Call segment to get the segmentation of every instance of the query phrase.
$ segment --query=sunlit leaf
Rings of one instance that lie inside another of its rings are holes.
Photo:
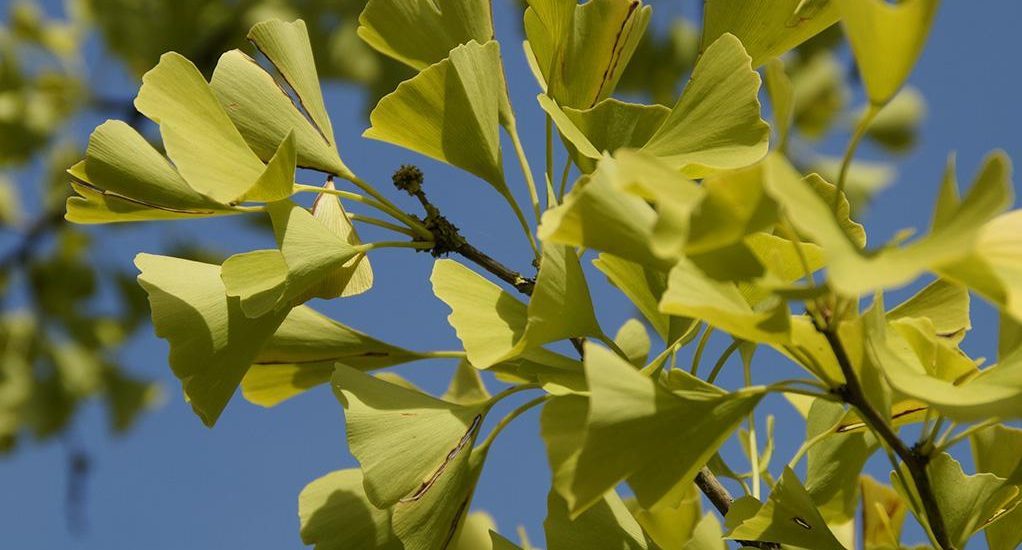
[[[318,131],[331,147],[335,146],[331,121],[324,102],[308,32],[305,22],[300,20],[289,23],[277,20],[271,20],[258,23],[251,28],[248,37],[265,57],[266,56],[294,92],[302,108]]]
[[[432,278],[435,294],[453,310],[449,320],[458,334],[473,365],[479,368],[486,368],[519,355],[526,350],[573,337],[602,335],[594,314],[588,288],[576,254],[568,247],[553,244],[544,246],[539,274],[528,307],[522,304],[495,285],[469,269],[451,260],[436,261]]]
[[[861,251],[849,234],[835,219],[831,212],[831,205],[780,156],[771,155],[768,160],[767,190],[782,206],[797,228],[822,247],[827,260],[828,279],[837,290],[855,296],[879,288],[895,287],[909,282],[927,270],[935,270],[967,257],[976,245],[984,224],[1007,206],[1011,198],[1011,185],[1008,179],[1009,165],[1004,154],[994,154],[989,157],[964,201],[955,209],[953,220],[907,245],[888,247],[869,254]]]
[[[842,23],[854,54],[869,100],[876,105],[886,104],[897,92],[908,77],[923,49],[939,4],[939,0],[907,0],[896,4],[883,0],[839,0],[830,4],[840,12]]]
[[[656,507],[652,509],[646,509],[639,507],[633,499],[627,499],[625,503],[648,537],[660,548],[685,548],[685,544],[692,539],[697,525],[703,519],[700,503],[701,495],[693,483],[679,505],[675,507]]]
[[[791,545],[805,548],[843,550],[844,546],[839,542],[814,504],[811,497],[790,468],[785,468],[781,478],[773,488],[769,498],[753,516],[742,519],[728,534],[728,539],[765,541]],[[728,514],[728,525],[732,523],[731,514]]]
[[[355,256],[342,267],[326,278],[310,292],[309,296],[328,299],[358,295],[368,291],[373,285],[373,271],[368,257],[364,253]],[[312,208],[313,217],[351,246],[358,246],[362,243],[339,198],[322,192],[316,199]],[[324,185],[324,189],[331,190],[335,188],[331,180]]]
[[[1022,464],[1017,459],[1022,453],[1022,430],[1013,427],[997,425],[977,432],[971,436],[972,452],[977,472],[989,473],[1005,479],[1007,483],[1018,485],[1022,483]],[[1008,550],[1016,548],[1022,543],[1022,532],[1017,528],[1022,517],[1022,509],[1016,504],[1015,508],[985,527],[986,538],[991,550]]]
[[[1018,321],[1022,321],[1022,240],[1018,237],[1022,232],[1022,210],[1014,210],[991,220],[981,229],[978,241],[972,254],[952,264],[944,266],[938,270],[945,276],[965,284],[982,296],[1000,307],[1005,313]]]
[[[876,116],[870,124],[866,135],[874,142],[895,153],[904,153],[914,145],[919,127],[922,123],[927,111],[926,101],[921,92],[915,88],[909,86],[902,89]]]
[[[264,164],[249,147],[195,65],[178,53],[163,54],[159,64],[143,76],[143,83],[135,102],[136,109],[159,124],[168,156],[191,187],[221,204],[227,204],[247,194],[264,172]]]
[[[258,317],[281,307],[290,307],[307,295],[315,286],[344,266],[359,252],[339,235],[315,219],[309,211],[289,201],[281,201],[267,205],[280,249],[262,250],[235,255],[224,262],[222,269],[222,277],[229,296],[238,296],[246,316]]]
[[[828,523],[840,524],[854,519],[859,498],[857,481],[868,457],[876,449],[865,433],[854,433],[836,433],[815,444],[806,454],[807,463],[805,488],[821,514]],[[844,406],[817,398],[814,403],[807,419],[806,441],[833,428],[845,415]]]
[[[255,319],[245,317],[237,299],[227,298],[218,266],[169,257],[139,254],[134,261],[141,272],[139,282],[149,295],[155,332],[170,343],[170,365],[174,373],[182,382],[186,398],[206,425],[212,426],[219,417],[264,343],[283,321],[288,310],[283,309]]]
[[[640,197],[622,190],[616,184],[620,169],[616,161],[608,157],[601,161],[597,170],[567,195],[563,204],[548,210],[543,214],[538,234],[543,241],[593,249],[611,254],[646,266],[665,267],[667,263],[655,256],[650,248],[650,238],[657,218],[654,210]]]
[[[650,508],[657,504],[676,507],[697,473],[763,395],[761,389],[749,388],[730,394],[722,391],[694,390],[673,392],[664,388],[606,349],[591,344],[586,347],[585,364],[591,395],[583,446],[579,453],[570,495],[565,496],[574,515],[581,513],[621,481],[627,480],[642,507]],[[664,456],[672,457],[668,464],[660,460]]]
[[[392,384],[339,364],[333,378],[334,389],[346,410],[345,414],[349,446],[352,454],[360,462],[365,479],[366,492],[371,502],[378,507],[387,507],[399,502],[414,502],[430,491],[434,484],[454,462],[467,457],[482,421],[483,407],[477,404],[469,406],[446,402],[414,390]]]
[[[803,0],[785,0],[777,2],[750,2],[742,0],[708,0],[704,8],[702,48],[706,47],[723,34],[730,33],[738,37],[752,58],[752,67],[759,67],[770,59],[781,55],[809,39],[838,21],[837,7],[831,2],[807,2]]]
[[[390,509],[377,509],[368,501],[363,488],[363,476],[357,468],[332,472],[308,484],[299,495],[299,513],[301,538],[305,544],[314,546],[315,550],[346,550],[352,548],[371,550],[399,550],[403,546],[392,534]]]
[[[488,400],[491,396],[487,390],[478,370],[465,360],[461,360],[446,392],[441,398],[445,401],[461,405],[477,404]]]
[[[655,330],[662,340],[666,342],[675,341],[695,326],[695,322],[690,319],[667,315],[659,311],[659,301],[666,288],[667,280],[665,275],[657,271],[645,268],[639,264],[604,253],[593,260],[593,265],[608,277],[611,283],[624,293]]]
[[[639,148],[646,144],[668,116],[671,110],[660,105],[647,105],[627,103],[611,98],[602,101],[588,109],[575,109],[559,106],[545,94],[539,96],[539,104],[551,117],[570,146],[573,160],[584,172],[592,172],[603,153],[614,153],[621,148]]]
[[[717,169],[738,168],[753,164],[767,153],[770,128],[760,117],[760,104],[757,97],[760,85],[760,77],[751,67],[749,58],[738,39],[729,34],[725,34],[708,46],[694,69],[692,76],[681,97],[659,129],[645,146],[643,150],[692,175],[700,176]]]
[[[795,93],[793,85],[785,70],[784,62],[779,58],[773,58],[766,64],[765,75],[767,92],[770,98],[771,107],[773,111],[772,115],[777,139],[782,148],[786,146],[790,130],[794,120],[795,100]]]
[[[788,306],[782,301],[778,301],[768,308],[752,308],[733,283],[719,282],[710,279],[688,260],[682,258],[670,272],[668,286],[660,302],[660,310],[665,313],[699,319],[712,326],[748,341],[780,344],[788,342],[790,329]]]
[[[940,453],[931,458],[927,467],[927,471],[937,507],[941,514],[951,544],[959,548],[964,547],[969,538],[988,523],[996,520],[1018,503],[1019,487],[1007,483],[1003,478],[990,473],[981,473],[966,476],[959,462],[946,453]],[[903,497],[906,490],[892,473],[892,481]],[[918,502],[918,495],[913,487],[911,490]]]
[[[584,3],[562,0],[529,0],[524,22],[527,45],[543,79],[547,93],[560,105],[580,109],[587,109],[610,96],[636,48],[651,18],[652,8],[634,0],[590,0]]]
[[[580,515],[572,516],[569,512],[568,504],[555,490],[549,493],[547,504],[548,508],[547,515],[544,525],[548,550],[572,550],[582,548],[602,548],[617,550],[647,550],[651,547],[646,541],[639,523],[632,516],[616,492],[612,490],[605,495],[600,495],[595,503]]]
[[[238,50],[231,50],[221,57],[213,73],[210,85],[220,102],[251,148],[264,160],[268,160],[288,133],[294,132],[298,165],[343,175],[348,171],[338,154],[332,135],[324,135],[321,129],[314,125],[287,93],[255,60]]]
[[[473,41],[484,43],[494,38],[492,23],[491,5],[488,0],[476,0],[439,4],[414,0],[369,0],[359,18],[358,35],[368,44],[382,53],[420,71],[433,64],[446,58],[451,50],[460,45]]]
[[[861,478],[862,508],[862,522],[863,544],[868,548],[899,548],[903,523],[909,506],[894,489],[875,480],[871,477],[864,474]]]
[[[413,78],[402,83],[394,92],[380,100],[370,116],[371,126],[363,136],[400,146],[463,169],[485,180],[504,195],[508,194],[504,177],[499,138],[499,113],[505,88],[501,68],[499,46],[493,40],[482,45],[473,41],[452,50],[448,58],[428,67]]]

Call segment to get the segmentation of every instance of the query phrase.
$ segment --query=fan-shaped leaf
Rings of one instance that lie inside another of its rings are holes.
[[[226,295],[218,266],[169,257],[140,254],[134,261],[141,272],[139,282],[148,294],[156,334],[170,343],[170,366],[182,383],[186,398],[206,425],[214,424],[232,396],[261,347],[283,321],[288,310],[283,309],[255,319],[248,318],[243,314],[238,300]]]
[[[491,4],[489,0],[475,0],[439,3],[417,0],[369,0],[359,18],[358,35],[368,44],[382,53],[420,71],[433,64],[446,58],[452,49],[473,40],[482,44],[494,38],[492,23]]]
[[[939,0],[907,0],[896,4],[881,0],[839,0],[831,3],[839,12],[861,74],[870,101],[876,105],[884,105],[894,96],[908,77],[923,49],[939,4]]]
[[[770,2],[760,2],[741,0],[707,0],[704,10],[702,49],[706,48],[722,35],[729,33],[738,37],[752,58],[752,67],[759,67],[772,58],[782,55],[837,22],[839,13],[835,4],[827,2],[808,2],[804,0],[785,0]]]

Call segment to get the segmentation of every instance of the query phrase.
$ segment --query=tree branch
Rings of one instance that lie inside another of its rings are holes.
[[[427,213],[424,223],[427,229],[433,232],[436,247],[432,252],[434,257],[453,252],[458,254],[486,270],[514,288],[523,295],[531,296],[535,286],[535,280],[524,276],[491,257],[469,243],[460,233],[457,227],[450,223],[428,199],[421,187],[423,177],[421,171],[412,166],[404,166],[395,173],[393,178],[395,186],[407,192],[418,199]],[[708,467],[702,466],[695,479],[695,483],[723,517],[727,515],[734,500],[729,492]],[[769,550],[780,549],[779,545],[772,543],[749,541],[737,541],[743,545]],[[580,355],[584,359],[584,338],[572,338],[571,342]]]
[[[836,392],[847,403],[855,407],[873,432],[885,442],[903,462],[909,471],[921,500],[930,529],[936,542],[945,550],[953,550],[926,470],[930,457],[906,445],[894,430],[868,400],[834,325],[823,328],[816,327],[825,337],[835,356],[846,381]]]

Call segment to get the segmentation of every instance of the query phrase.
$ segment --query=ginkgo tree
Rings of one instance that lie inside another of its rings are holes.
[[[1006,423],[1022,416],[1022,211],[1012,209],[1011,163],[1002,152],[991,152],[963,195],[951,162],[940,187],[928,234],[870,246],[852,195],[856,147],[865,136],[898,142],[898,122],[914,113],[899,93],[926,42],[937,0],[708,1],[691,79],[671,105],[629,103],[612,97],[651,22],[652,9],[637,0],[529,0],[524,13],[524,54],[538,83],[537,107],[548,118],[546,170],[537,178],[524,151],[503,67],[508,48],[494,39],[490,0],[370,0],[360,16],[358,34],[369,46],[418,72],[375,105],[364,136],[402,147],[474,174],[506,200],[535,256],[536,272],[514,270],[471,244],[427,196],[423,173],[411,165],[395,170],[393,184],[422,205],[420,213],[405,212],[343,159],[326,109],[305,22],[260,22],[248,33],[255,50],[225,52],[208,82],[188,58],[169,52],[145,75],[134,106],[159,127],[163,152],[124,122],[107,121],[92,133],[85,159],[68,169],[75,195],[67,201],[67,219],[76,223],[111,223],[237,215],[269,217],[277,247],[234,255],[219,265],[143,253],[135,257],[157,335],[170,342],[170,365],[201,422],[213,427],[239,388],[247,400],[268,407],[329,383],[344,410],[348,447],[361,468],[328,473],[303,489],[298,504],[302,540],[319,548],[517,548],[470,505],[493,442],[514,418],[538,406],[552,478],[545,525],[546,548],[720,549],[731,541],[756,548],[901,548],[905,518],[913,516],[935,548],[961,548],[982,530],[991,548],[1012,549],[1022,541],[1017,528],[1022,432]],[[304,304],[312,298],[342,299],[372,289],[372,255],[385,247],[431,252],[436,259],[430,283],[463,347],[454,352],[404,350],[326,317]],[[789,52],[837,25],[848,39],[868,101],[836,171],[810,171],[786,145],[796,128],[812,127],[795,91],[804,89],[786,69]],[[771,394],[784,394],[805,418],[807,436],[782,469],[769,464],[783,450],[757,436],[756,408]],[[962,351],[973,293],[1001,311],[1000,341],[992,367]],[[614,331],[603,324],[582,262],[590,262],[641,314]],[[446,394],[434,397],[384,368],[427,358],[459,362]],[[800,378],[776,380],[754,369],[759,348],[773,348],[805,371]],[[745,384],[727,388],[717,378],[734,352],[741,356]],[[497,403],[523,391],[536,396],[494,423],[485,423]],[[726,335],[731,343],[710,370],[700,363],[712,334]],[[719,450],[736,438],[748,456],[749,472],[736,471]],[[861,473],[868,458],[877,453],[890,459],[890,479],[876,480]],[[884,293],[921,280],[930,282],[907,301],[888,307]],[[354,223],[377,225],[396,234],[393,241],[361,241]],[[969,475],[951,453],[967,441],[977,470]],[[505,171],[502,132],[512,145],[520,174]],[[298,167],[322,173],[321,185],[296,183]],[[551,158],[560,141],[571,163],[557,175]],[[675,356],[688,345],[695,348],[691,369],[678,368]],[[491,395],[480,376],[487,370],[503,389]],[[513,185],[523,185],[531,204],[519,206]],[[772,125],[762,115],[761,95],[771,103]],[[348,214],[353,203],[377,214]],[[746,493],[736,500],[721,479]],[[315,195],[310,209],[297,198]],[[716,512],[703,513],[703,496]]]

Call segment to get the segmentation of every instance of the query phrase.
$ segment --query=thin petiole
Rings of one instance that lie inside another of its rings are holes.
[[[414,231],[408,228],[395,224],[386,221],[378,218],[352,213],[348,213],[347,216],[352,221],[363,223],[380,227],[394,231],[412,237],[418,237],[418,234]]]

